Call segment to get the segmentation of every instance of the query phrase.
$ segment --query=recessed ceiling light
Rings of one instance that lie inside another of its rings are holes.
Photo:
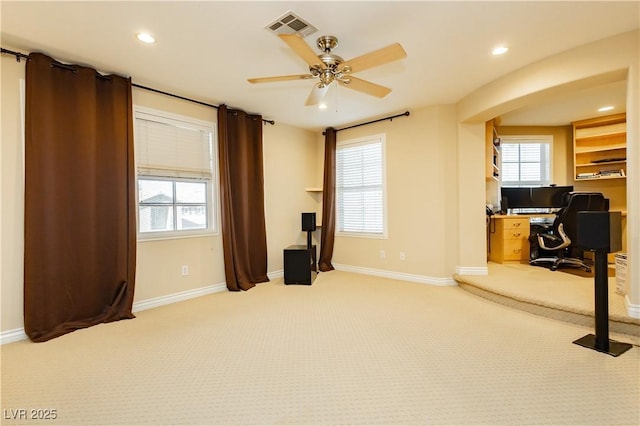
[[[325,103],[320,103],[318,106],[319,109],[325,109],[327,108],[327,104]]]
[[[151,35],[147,33],[141,32],[136,34],[137,39],[145,43],[146,43],[150,44],[155,43],[155,38]]]
[[[505,46],[501,46],[494,48],[492,51],[492,55],[497,56],[505,54],[509,49]]]
[[[599,107],[598,111],[601,112],[609,111],[614,109],[614,106],[604,106],[600,108]]]

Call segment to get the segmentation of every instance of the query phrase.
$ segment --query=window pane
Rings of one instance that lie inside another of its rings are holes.
[[[169,231],[173,231],[173,210],[172,206],[140,206],[139,211],[139,231],[142,233],[146,232]]]
[[[503,163],[508,162],[519,162],[519,144],[510,144],[504,143],[501,147],[501,159]]]
[[[171,181],[139,179],[138,184],[138,195],[140,204],[173,204],[173,184]]]
[[[207,221],[206,204],[201,206],[177,206],[177,226],[178,230],[205,229],[207,228]]]
[[[519,170],[518,163],[514,163],[506,164],[503,163],[502,168],[502,181],[519,181]]]
[[[176,182],[176,203],[206,203],[206,182]]]
[[[520,181],[541,181],[540,171],[540,167],[539,163],[521,163],[521,174]]]
[[[536,144],[530,143],[532,144],[520,144],[520,154],[521,158],[520,161],[527,162],[540,162],[541,158],[540,153],[541,153],[540,149],[540,144]]]

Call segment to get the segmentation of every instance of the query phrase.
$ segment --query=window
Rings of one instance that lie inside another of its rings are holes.
[[[386,237],[386,215],[384,135],[378,135],[366,138],[338,143],[336,153],[336,185],[337,217],[337,233],[342,235],[376,237]]]
[[[501,186],[510,186],[514,187],[523,186],[545,186],[551,184],[551,158],[550,149],[552,141],[552,136],[532,136],[528,137],[520,136],[502,136],[501,153],[501,160],[502,168],[501,172],[502,180]]]
[[[135,128],[136,156],[138,176],[138,234],[140,238],[171,238],[210,234],[217,230],[215,225],[217,206],[214,195],[215,185],[214,124],[150,109],[135,107]]]

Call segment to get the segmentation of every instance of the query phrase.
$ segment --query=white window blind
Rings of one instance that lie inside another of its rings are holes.
[[[146,113],[137,112],[135,121],[136,131],[136,149],[138,173],[144,175],[211,179],[213,174],[212,141],[212,129],[194,123],[190,123]]]
[[[551,172],[550,137],[543,136],[539,138],[515,138],[502,137],[501,152],[501,176],[502,186],[545,186],[550,184],[551,180]]]
[[[364,234],[382,236],[386,234],[385,217],[384,150],[384,136],[377,136],[366,140],[348,141],[338,144],[336,152],[336,178],[337,224],[339,233]]]

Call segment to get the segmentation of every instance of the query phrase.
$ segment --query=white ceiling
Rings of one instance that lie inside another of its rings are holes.
[[[225,103],[279,122],[314,130],[330,126],[340,127],[429,105],[453,104],[474,90],[510,72],[554,54],[600,39],[639,28],[640,10],[638,1],[520,2],[346,1],[273,1],[125,2],[15,2],[2,0],[1,5],[1,47],[18,49],[24,52],[41,51],[62,61],[89,65],[101,71],[131,76],[134,83],[215,104]],[[394,89],[387,97],[380,99],[341,87],[329,93],[330,109],[303,106],[313,84],[311,80],[292,81],[251,85],[246,78],[308,73],[307,65],[277,37],[263,28],[290,9],[320,30],[304,39],[315,49],[315,38],[327,34],[338,36],[339,44],[333,52],[347,60],[395,42],[401,43],[408,55],[406,59],[361,72],[357,76]],[[625,83],[609,83],[527,110],[516,111],[503,117],[503,124],[567,124],[572,120],[594,116],[592,107],[586,112],[580,109],[590,104],[613,103],[619,112],[624,110]],[[148,31],[157,38],[156,45],[142,45],[133,35],[140,31]],[[490,50],[498,44],[507,44],[511,50],[503,57],[491,57]]]

